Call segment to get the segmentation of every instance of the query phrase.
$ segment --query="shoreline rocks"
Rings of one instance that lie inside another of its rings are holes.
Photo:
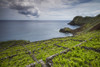
[[[72,33],[72,29],[71,29],[67,27],[60,29],[59,32],[66,33],[66,32],[71,33]]]

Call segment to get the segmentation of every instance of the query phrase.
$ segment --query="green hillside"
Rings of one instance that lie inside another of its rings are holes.
[[[100,35],[99,22],[99,18],[97,22],[96,20],[95,23],[93,19],[93,23],[88,23],[88,22],[82,26],[81,31],[76,34],[78,35],[67,37],[58,38],[54,38],[52,39],[39,41],[33,42],[22,40],[16,40],[10,41],[0,42],[0,67],[100,67]]]
[[[92,17],[86,16],[87,17],[78,16],[74,17],[74,19],[68,24],[73,25],[83,25],[87,23],[98,23],[100,20],[100,14],[94,17]]]
[[[66,27],[61,29],[60,28],[60,32],[67,33],[65,32],[70,32],[74,34],[79,33],[77,32],[81,33],[95,30],[100,30],[100,14],[94,17],[90,17],[86,16],[88,17],[77,16],[69,23],[67,24],[74,25],[79,25],[81,27],[78,28],[73,30]]]

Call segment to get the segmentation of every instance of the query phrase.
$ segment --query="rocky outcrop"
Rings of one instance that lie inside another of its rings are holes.
[[[67,27],[64,28],[60,29],[59,32],[60,32],[67,33],[65,32],[71,33],[72,31],[73,30]]]

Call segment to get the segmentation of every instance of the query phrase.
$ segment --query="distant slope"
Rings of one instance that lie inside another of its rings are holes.
[[[77,16],[68,24],[73,25],[83,25],[87,23],[96,23],[100,22],[100,14],[94,17],[90,17],[88,16],[84,17],[80,16]]]
[[[68,24],[73,25],[80,25],[80,28],[74,29],[76,30],[71,30],[72,33],[81,32],[86,32],[96,30],[100,30],[100,14],[94,17],[87,17],[77,16]]]

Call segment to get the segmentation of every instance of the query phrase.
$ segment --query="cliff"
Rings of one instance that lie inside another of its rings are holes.
[[[74,25],[81,25],[79,26],[81,27],[74,30],[69,29],[71,30],[68,29],[68,32],[70,32],[74,34],[77,32],[86,32],[96,30],[100,30],[100,14],[94,17],[93,17],[85,16],[87,17],[77,16],[69,23],[67,24]],[[67,32],[67,29],[63,28],[64,29],[59,29],[64,31],[63,32],[63,33]],[[61,32],[63,31],[59,31]]]
[[[86,16],[87,17],[78,16],[74,17],[74,19],[68,24],[73,25],[83,25],[87,23],[96,23],[94,22],[98,23],[96,22],[100,21],[100,14],[94,17],[92,17]]]

